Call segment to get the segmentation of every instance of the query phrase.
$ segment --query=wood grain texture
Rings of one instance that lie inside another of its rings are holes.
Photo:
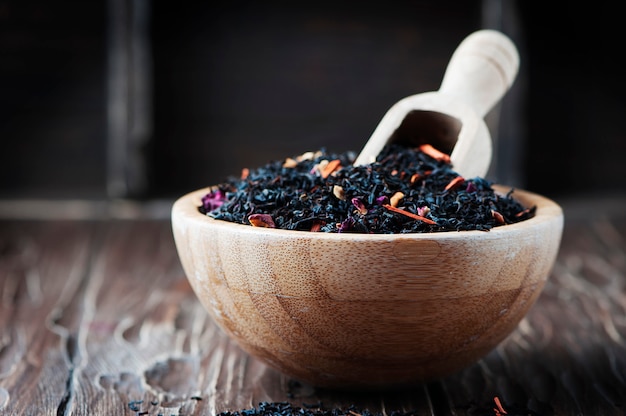
[[[572,415],[589,414],[622,415],[626,400],[626,219],[597,216],[591,220],[569,220],[565,208],[565,227],[559,256],[540,297],[512,334],[478,363],[448,377],[403,390],[374,392],[340,391],[314,388],[279,374],[232,343],[209,318],[189,286],[177,258],[169,222],[102,221],[32,222],[22,221],[0,222],[0,415],[137,415],[129,406],[133,401],[144,401],[136,406],[151,415],[212,415],[221,411],[251,408],[261,401],[289,401],[295,405],[320,403],[327,408],[345,408],[352,404],[374,411],[415,410],[424,415],[493,415],[493,397],[498,396],[511,415],[515,408],[543,415]]]
[[[560,207],[548,199],[519,190],[515,195],[525,206],[537,206],[535,218],[485,232],[479,231],[386,235],[313,233],[262,228],[215,220],[200,213],[197,208],[208,188],[184,196],[175,203],[172,212],[173,231],[182,264],[193,288],[211,316],[245,350],[286,374],[317,386],[353,388],[362,387],[389,387],[430,380],[447,375],[472,363],[491,350],[511,332],[536,300],[553,265],[560,243],[563,219]]]

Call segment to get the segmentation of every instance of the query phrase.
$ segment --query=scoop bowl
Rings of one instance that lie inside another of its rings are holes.
[[[483,231],[471,231],[385,235],[308,232],[260,228],[213,219],[198,212],[201,197],[208,192],[208,187],[183,196],[174,203],[172,210],[173,234],[182,266],[195,293],[217,325],[245,351],[288,376],[319,387],[342,388],[384,388],[423,382],[447,376],[477,361],[495,347],[511,333],[539,296],[553,266],[560,245],[564,215],[559,205],[548,198],[517,189],[512,195],[526,207],[536,206],[536,215],[528,220]],[[495,185],[496,192],[504,193],[510,189]]]
[[[453,54],[447,67],[439,90],[409,96],[394,104],[383,117],[355,161],[355,165],[370,164],[387,143],[395,143],[414,148],[427,143],[448,154],[456,171],[465,177],[485,177],[490,166],[492,154],[492,139],[483,117],[493,108],[512,85],[518,72],[520,59],[516,46],[509,37],[495,30],[484,29],[472,33],[463,40]]]

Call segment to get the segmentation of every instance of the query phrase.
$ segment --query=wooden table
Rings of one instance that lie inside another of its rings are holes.
[[[499,415],[493,398],[497,397],[508,414],[574,415],[585,414],[622,415],[626,410],[626,228],[626,204],[606,215],[578,204],[567,219],[559,259],[541,297],[511,336],[481,361],[449,378],[401,391],[373,392],[322,391],[283,376],[241,351],[212,323],[191,291],[178,260],[168,219],[48,220],[0,220],[0,415],[207,415],[257,408],[260,402],[286,402],[315,412],[319,406],[353,415],[369,412],[390,415],[395,411],[425,415]]]

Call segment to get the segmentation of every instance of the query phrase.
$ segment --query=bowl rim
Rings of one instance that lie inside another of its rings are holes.
[[[174,203],[171,210],[171,219],[174,226],[182,222],[201,228],[209,227],[216,230],[261,235],[290,238],[313,238],[321,240],[346,240],[355,241],[364,240],[371,241],[396,239],[400,238],[440,240],[464,238],[480,235],[490,236],[495,238],[518,231],[526,231],[530,228],[535,228],[556,221],[563,223],[563,211],[560,205],[553,200],[537,193],[509,186],[495,184],[491,187],[500,195],[504,195],[513,190],[512,196],[525,207],[536,206],[536,211],[534,217],[515,223],[494,227],[487,231],[476,230],[446,231],[439,232],[383,234],[310,232],[308,231],[258,227],[216,219],[201,213],[198,209],[201,204],[201,198],[211,190],[214,186],[197,189],[181,196]]]

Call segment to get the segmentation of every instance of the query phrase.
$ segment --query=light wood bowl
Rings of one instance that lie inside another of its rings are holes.
[[[422,382],[447,376],[479,360],[511,333],[537,299],[551,270],[560,245],[564,215],[558,204],[537,194],[516,190],[513,196],[526,206],[537,206],[536,216],[520,223],[498,227],[491,230],[396,235],[338,234],[261,228],[215,220],[199,213],[200,199],[209,188],[187,194],[176,201],[172,209],[173,233],[182,266],[197,296],[219,327],[249,353],[288,376],[321,387],[344,388],[381,388]],[[508,188],[494,187],[504,194]]]

